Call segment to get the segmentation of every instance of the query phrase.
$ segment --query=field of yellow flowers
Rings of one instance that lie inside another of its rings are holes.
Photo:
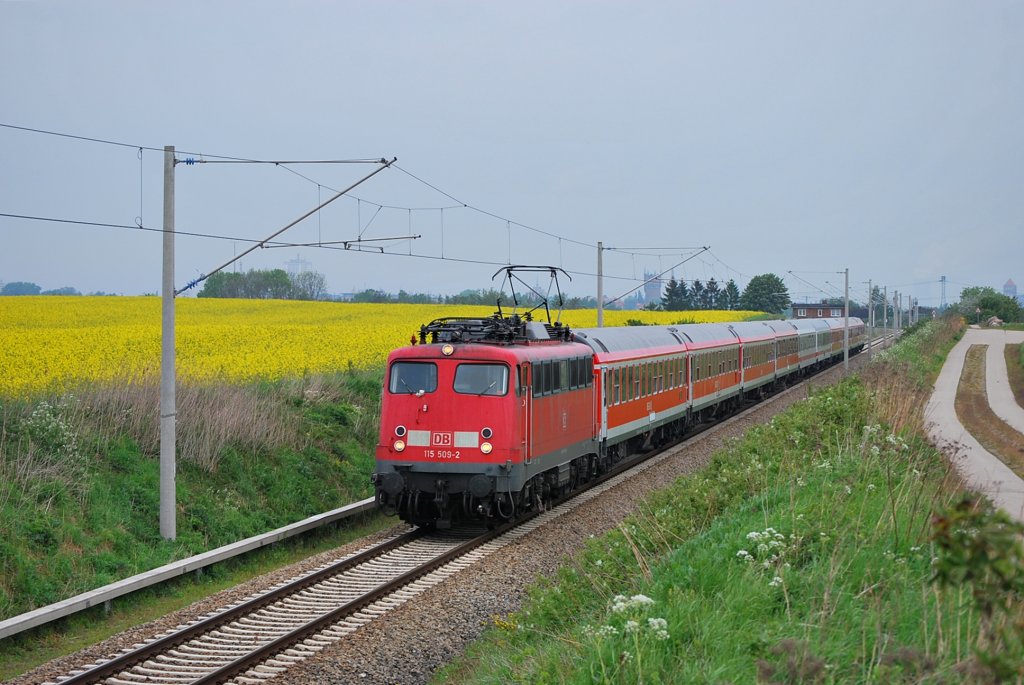
[[[242,381],[268,379],[382,365],[390,349],[406,344],[422,323],[444,316],[491,316],[493,306],[389,305],[265,300],[227,300],[183,298],[177,301],[177,363],[179,376],[185,379]],[[39,297],[7,297],[0,299],[0,396],[18,396],[46,391],[65,391],[82,383],[117,380],[159,374],[161,305],[159,297]],[[749,319],[756,312],[677,312],[606,311],[605,325],[624,325],[629,318],[656,324],[671,324],[685,317],[705,322]],[[596,326],[595,310],[564,311],[562,321],[574,327]]]

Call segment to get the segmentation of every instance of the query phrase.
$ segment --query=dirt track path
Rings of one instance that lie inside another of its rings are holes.
[[[969,329],[949,354],[936,382],[934,390],[925,410],[925,422],[928,433],[934,443],[951,457],[969,486],[985,494],[997,505],[1019,520],[1024,522],[1024,481],[996,457],[987,451],[960,423],[955,410],[955,398],[967,352],[971,345],[989,345],[986,361],[986,393],[993,412],[1011,426],[1017,426],[1019,421],[1024,420],[1024,410],[1016,403],[1009,385],[1003,352],[1005,344],[1024,342],[1024,332],[1014,331]],[[998,364],[992,360],[997,354]]]

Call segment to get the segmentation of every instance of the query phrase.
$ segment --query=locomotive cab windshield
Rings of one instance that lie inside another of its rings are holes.
[[[434,393],[437,389],[437,382],[438,376],[436,363],[429,362],[395,361],[391,366],[390,375],[389,391],[394,394],[410,394],[421,395],[425,393]]]
[[[456,393],[483,396],[483,395],[502,396],[506,394],[508,390],[509,367],[503,364],[463,363],[457,366],[455,374],[453,388]]]

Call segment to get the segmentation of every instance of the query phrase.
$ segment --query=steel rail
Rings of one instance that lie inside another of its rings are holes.
[[[237,604],[188,626],[84,671],[61,680],[61,685],[81,685],[98,682],[124,671],[157,655],[247,614],[252,613],[279,600],[390,551],[422,537],[428,532],[424,529],[415,529],[383,543],[255,597]]]

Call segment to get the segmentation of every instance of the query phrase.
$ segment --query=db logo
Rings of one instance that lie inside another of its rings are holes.
[[[434,446],[451,446],[453,442],[453,436],[451,432],[434,432],[432,435],[431,444]]]

